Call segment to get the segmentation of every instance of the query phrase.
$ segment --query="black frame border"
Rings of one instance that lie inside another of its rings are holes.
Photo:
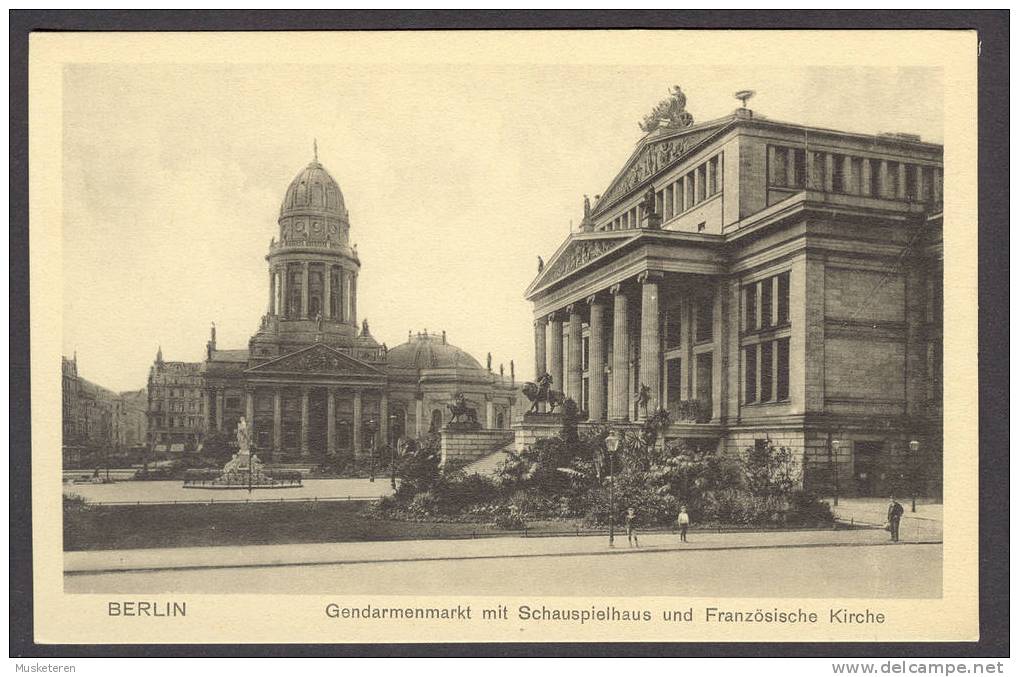
[[[639,656],[730,657],[976,658],[1009,656],[1009,335],[1009,296],[1007,283],[1009,268],[1009,113],[1009,11],[917,10],[603,11],[446,11],[274,11],[10,10],[9,14],[10,134],[9,314],[10,474],[10,656],[20,658],[151,657],[635,657]],[[375,644],[288,644],[44,645],[35,643],[32,574],[31,489],[28,197],[28,34],[38,31],[149,31],[500,30],[601,29],[916,29],[977,30],[981,44],[978,59],[979,283],[979,542],[980,638],[977,642],[783,643],[567,643]]]

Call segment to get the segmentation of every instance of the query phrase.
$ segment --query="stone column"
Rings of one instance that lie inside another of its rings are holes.
[[[659,301],[659,287],[665,276],[661,271],[646,271],[637,278],[642,287],[640,354],[640,382],[637,386],[646,385],[651,390],[647,408],[648,413],[654,412],[660,405],[661,395],[661,347]],[[639,412],[643,418],[643,411]]]
[[[612,397],[610,402],[609,417],[615,420],[629,420],[629,366],[628,300],[619,283],[612,287],[610,291],[614,297],[613,312],[613,328]]]
[[[355,390],[353,400],[353,420],[352,424],[353,428],[352,438],[353,448],[355,458],[360,456],[363,452],[362,445],[362,394],[360,390]]]
[[[423,422],[424,413],[423,400],[420,398],[415,398],[415,438],[422,438],[424,431],[424,420]]]
[[[309,298],[309,263],[306,261],[302,263],[302,278],[301,301],[301,318],[308,318]]]
[[[589,420],[594,421],[604,420],[606,413],[605,349],[604,320],[605,303],[603,296],[593,295],[587,299],[590,312],[589,324],[590,330],[589,355]]]
[[[289,281],[288,268],[287,264],[283,264],[280,268],[281,272],[280,280],[281,288],[281,292],[280,296],[281,302],[280,315],[285,318],[289,318],[289,300],[288,296],[289,292]]]
[[[248,424],[249,428],[253,430],[254,416],[254,392],[249,388],[245,393],[245,417]]]
[[[871,196],[872,170],[871,161],[864,157],[861,161],[860,194],[866,196]]]
[[[332,456],[336,454],[336,437],[335,414],[335,392],[333,388],[327,388],[327,453]]]
[[[352,273],[350,280],[350,287],[349,291],[350,301],[350,316],[349,321],[356,326],[357,323],[357,296],[356,292],[357,288],[357,277],[356,273]]]
[[[845,155],[842,159],[842,176],[843,192],[850,194],[859,194],[858,177],[855,176],[853,170],[853,160],[851,156]]]
[[[275,270],[270,266],[269,275],[269,298],[268,315],[275,315],[275,303],[276,275]]]
[[[223,389],[218,389],[216,393],[216,429],[220,431],[224,430],[223,416],[224,402],[224,393]]]
[[[553,313],[548,316],[548,323],[550,331],[550,337],[549,372],[553,379],[552,384],[552,389],[564,391],[563,370],[563,337],[561,316],[557,313]]]
[[[322,314],[325,319],[332,319],[331,304],[332,288],[331,290],[332,270],[332,266],[327,264],[324,268],[323,291],[323,306]]]
[[[582,351],[582,317],[580,312],[581,308],[578,302],[567,307],[566,311],[569,318],[568,336],[567,340],[568,346],[568,373],[566,379],[566,394],[577,403],[578,408],[582,408],[582,390],[583,374]]]
[[[824,157],[824,190],[827,192],[832,192],[834,187],[834,156],[830,153],[826,153]]]
[[[534,334],[535,374],[535,380],[547,371],[546,360],[546,342],[547,318],[543,317],[534,321]]]
[[[379,436],[377,446],[379,451],[389,443],[389,424],[388,401],[388,395],[387,391],[383,389],[380,393],[379,416],[380,417],[378,431]]]
[[[907,191],[906,181],[907,175],[906,168],[906,164],[902,162],[898,162],[898,179],[896,183],[896,197],[899,199],[905,199]]]
[[[280,389],[274,390],[273,413],[273,436],[274,450],[278,452],[282,449],[283,445],[282,426],[282,399]]]
[[[880,160],[878,168],[878,187],[879,193],[877,197],[886,198],[894,197],[891,191],[891,188],[889,180],[889,171],[888,162],[885,160]]]
[[[309,414],[309,392],[307,388],[302,388],[301,395],[301,419],[300,442],[300,447],[301,455],[305,456],[309,454],[308,442]]]
[[[813,151],[808,148],[805,151],[805,188],[809,190],[816,190],[820,187],[816,185],[815,176],[815,160]]]
[[[485,429],[494,429],[495,427],[494,403],[492,400],[490,395],[485,395]]]

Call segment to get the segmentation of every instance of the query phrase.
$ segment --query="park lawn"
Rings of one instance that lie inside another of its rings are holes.
[[[66,511],[64,518],[64,549],[68,551],[246,545],[480,537],[504,535],[520,536],[521,532],[507,532],[487,524],[380,520],[360,514],[368,502],[354,501],[191,505],[93,505],[82,511]],[[528,523],[529,533],[574,532],[578,527],[570,522],[550,521]]]

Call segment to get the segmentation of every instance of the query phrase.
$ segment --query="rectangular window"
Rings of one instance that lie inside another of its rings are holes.
[[[586,372],[589,368],[589,351],[590,341],[589,337],[583,337],[582,340],[582,369]]]
[[[793,183],[793,187],[803,187],[805,180],[805,151],[802,149],[790,149],[790,159],[793,165],[792,171]]]
[[[703,232],[706,228],[706,223],[707,222],[703,221],[698,223],[697,227],[697,231],[699,232]]]
[[[789,272],[784,272],[778,275],[777,321],[779,326],[789,322]]]
[[[670,184],[664,191],[665,206],[664,207],[664,219],[670,219],[674,214],[674,203],[673,196],[674,190],[674,185]]]
[[[666,349],[678,347],[680,343],[681,321],[681,315],[678,305],[669,309],[666,319]]]
[[[772,147],[775,151],[770,155],[774,165],[770,166],[769,177],[771,185],[782,186],[787,185],[787,162],[789,149],[780,147]]]
[[[744,285],[745,309],[745,332],[753,331],[757,329],[757,305],[756,284]]]
[[[679,179],[674,185],[675,191],[675,201],[676,203],[675,208],[676,214],[680,214],[685,210],[685,206],[684,202],[685,198],[685,184],[683,179]]]
[[[776,342],[777,359],[776,372],[776,400],[780,401],[789,399],[789,338],[783,338]]]
[[[773,373],[773,342],[761,343],[760,349],[761,358],[759,367],[761,375],[761,383],[759,397],[761,402],[772,401]]]
[[[707,164],[705,163],[696,168],[697,176],[697,191],[696,202],[699,203],[703,201],[706,197],[705,193],[707,185],[707,179],[706,175],[707,171]]]
[[[690,172],[685,177],[685,186],[686,190],[685,205],[685,209],[690,209],[695,203],[694,182],[694,172]]]
[[[664,191],[657,191],[655,195],[655,210],[657,215],[664,215]]]
[[[709,298],[703,298],[698,300],[696,308],[696,338],[697,342],[709,341],[712,339],[713,299]]]
[[[713,195],[719,192],[719,157],[715,155],[709,162],[708,177],[709,175],[709,195]]]
[[[771,327],[773,291],[773,278],[768,278],[760,283],[761,285],[761,328]]]
[[[833,155],[832,158],[833,165],[832,180],[832,191],[838,193],[842,193],[846,192],[846,178],[843,173],[843,155]]]
[[[757,381],[757,345],[744,347],[745,379],[744,391],[746,403],[754,403],[757,399],[756,385]]]

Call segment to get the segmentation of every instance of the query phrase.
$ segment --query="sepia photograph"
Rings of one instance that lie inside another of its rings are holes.
[[[678,36],[669,32],[630,34],[495,34],[486,53],[471,34],[271,34],[144,37],[130,32],[96,41],[52,34],[35,42],[57,65],[46,71],[46,186],[57,192],[48,214],[53,326],[46,355],[60,349],[59,420],[32,470],[55,558],[43,564],[54,600],[99,610],[103,623],[141,618],[130,630],[192,642],[191,620],[214,623],[206,598],[222,611],[311,604],[318,625],[400,623],[472,624],[479,637],[597,632],[618,641],[694,628],[709,635],[872,639],[901,622],[903,639],[972,634],[976,549],[959,540],[947,555],[945,521],[974,518],[976,456],[965,447],[976,427],[945,404],[972,383],[946,394],[946,344],[975,363],[975,345],[957,342],[971,310],[951,305],[951,256],[975,248],[976,231],[945,217],[950,191],[975,180],[967,156],[949,153],[960,75],[934,56],[884,58],[911,37],[883,35],[838,44],[830,60],[783,62],[778,35],[719,36],[705,30],[678,39],[711,46],[697,60],[665,58]],[[936,630],[915,627],[915,611],[952,604],[960,618]],[[734,42],[775,45],[775,59],[727,52]],[[32,376],[57,393],[56,359]],[[940,37],[923,33],[917,48],[933,49]],[[796,32],[789,39],[817,46],[818,37]],[[147,44],[159,47],[149,58],[131,57]],[[643,39],[650,52],[621,56]],[[448,53],[428,51],[450,38]]]

